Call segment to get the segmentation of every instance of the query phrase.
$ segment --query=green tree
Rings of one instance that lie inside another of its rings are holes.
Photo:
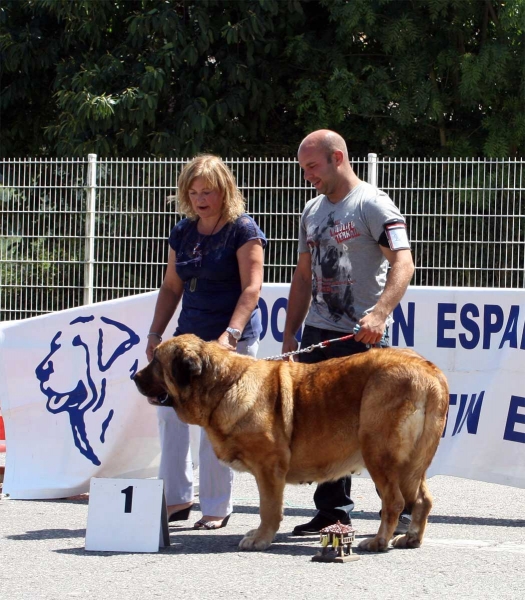
[[[43,136],[43,129],[56,118],[58,112],[52,91],[56,75],[55,66],[61,55],[61,29],[56,20],[44,11],[32,11],[28,3],[17,0],[4,0],[0,5],[0,150],[1,156],[40,156],[50,149]]]
[[[298,141],[307,132],[323,126],[338,130],[350,141],[352,154],[361,156],[371,150],[391,156],[521,156],[525,149],[525,0],[185,0],[92,0],[83,3],[66,0],[5,0],[0,7],[1,110],[2,156],[18,156],[26,154],[84,156],[91,151],[103,156],[189,156],[204,150],[224,155],[294,155]]]
[[[290,60],[299,67],[308,68],[309,76],[298,78],[293,86],[297,112],[301,121],[336,128],[352,142],[352,147],[361,154],[366,147],[381,153],[402,156],[489,156],[496,157],[523,154],[525,147],[525,4],[524,0],[356,0],[320,0],[326,12],[324,20],[319,19],[317,10],[311,11],[304,30],[288,47]]]
[[[286,38],[285,32],[302,13],[298,2],[217,0],[185,1],[146,0],[71,2],[67,0],[26,0],[5,8],[11,28],[2,35],[2,50],[6,58],[5,67],[10,76],[21,68],[14,49],[22,44],[28,56],[35,45],[31,34],[22,39],[24,14],[29,23],[40,22],[42,14],[51,20],[58,33],[60,54],[52,54],[55,65],[47,72],[54,84],[47,94],[52,116],[44,130],[44,145],[56,154],[79,156],[91,152],[104,156],[188,156],[204,149],[229,154],[237,154],[248,151],[260,154],[265,143],[271,144],[271,133],[279,122],[294,121],[280,110],[287,94],[285,86],[273,86],[274,72],[281,73],[278,40]],[[20,112],[20,106],[11,101],[12,94],[7,90],[2,107],[3,111]]]

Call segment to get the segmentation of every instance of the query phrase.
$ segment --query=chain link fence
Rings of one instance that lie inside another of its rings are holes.
[[[0,159],[0,320],[13,320],[158,289],[162,281],[168,252],[167,236],[180,217],[175,201],[178,174],[185,160],[133,159],[98,160],[94,154],[84,159]],[[524,160],[455,159],[379,159],[373,154],[352,161],[357,175],[386,191],[406,216],[416,267],[412,285],[524,288],[525,282],[525,201]],[[226,159],[247,199],[247,212],[253,216],[270,240],[265,253],[265,282],[289,283],[296,263],[299,217],[306,202],[316,193],[304,180],[296,159],[279,158],[271,159]]]

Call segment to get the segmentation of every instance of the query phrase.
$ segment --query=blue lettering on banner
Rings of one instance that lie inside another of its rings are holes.
[[[444,330],[455,329],[455,320],[445,319],[445,315],[448,313],[456,313],[456,304],[452,303],[439,303],[437,311],[437,346],[447,348],[456,348],[456,342],[455,338],[447,338],[444,334]]]
[[[272,308],[271,317],[270,321],[272,334],[275,340],[282,343],[283,339],[283,332],[279,330],[277,324],[279,311],[282,309],[286,310],[288,302],[286,298],[278,298],[275,302]]]
[[[466,349],[473,349],[478,345],[480,338],[480,330],[478,324],[474,320],[470,318],[470,314],[474,317],[479,317],[479,308],[474,304],[469,303],[464,305],[460,313],[460,321],[462,325],[471,335],[470,339],[463,332],[459,336],[459,340],[462,347]]]
[[[407,317],[406,320],[401,305],[399,305],[394,309],[393,314],[394,321],[392,327],[392,345],[397,347],[399,344],[399,336],[400,328],[404,339],[406,347],[414,347],[415,315],[415,302],[409,302],[407,306]]]
[[[514,442],[525,443],[525,432],[516,431],[515,426],[517,424],[525,424],[525,412],[519,413],[519,409],[525,409],[525,397],[513,396],[511,398],[503,439]]]
[[[468,403],[469,398],[468,394],[460,394],[459,406],[455,422],[453,431],[451,435],[454,436],[460,433],[466,423],[468,433],[476,435],[478,428],[480,415],[485,392],[482,391],[477,394],[473,393],[470,397],[470,401]],[[449,394],[449,403],[451,407],[457,405],[458,394]],[[442,436],[444,438],[448,424],[448,418],[450,415],[450,407],[447,417],[447,421]]]
[[[500,306],[494,305],[486,305],[484,313],[484,323],[483,346],[484,349],[489,349],[491,336],[492,334],[497,333],[502,329],[504,320],[503,311]],[[491,319],[494,315],[495,320]]]
[[[459,322],[466,332],[456,335],[448,333],[456,329],[457,303],[439,303],[437,309],[437,347],[446,348],[455,348],[458,340],[462,348],[469,350],[475,349],[481,343],[483,349],[489,349],[497,343],[500,350],[506,343],[511,348],[518,348],[518,325],[520,310],[519,305],[512,305],[507,316],[501,306],[492,304],[483,305],[482,314],[478,306],[472,303],[468,303],[462,306],[459,315]],[[525,351],[525,323],[519,348]],[[498,342],[494,337],[501,333],[501,338]],[[455,315],[451,319],[450,315]]]
[[[283,342],[283,332],[279,330],[278,325],[279,311],[284,309],[286,313],[288,301],[287,298],[281,297],[276,299],[272,306],[271,313],[269,314],[268,306],[263,298],[259,298],[259,306],[261,313],[261,317],[262,331],[260,336],[260,340],[264,339],[268,331],[268,323],[270,323],[270,327],[273,338],[278,342]],[[301,340],[302,328],[300,328],[295,337],[299,343]]]
[[[515,305],[512,305],[504,334],[500,343],[499,348],[500,350],[502,348],[505,342],[509,341],[509,346],[513,348],[517,348],[518,343],[517,341],[518,337],[517,332],[519,312],[519,306]],[[524,327],[522,343],[521,348],[523,349],[525,347],[524,343],[525,339],[525,327]]]
[[[268,308],[267,304],[261,296],[258,303],[261,315],[261,320],[262,330],[260,336],[260,340],[264,339],[267,331],[268,321]]]

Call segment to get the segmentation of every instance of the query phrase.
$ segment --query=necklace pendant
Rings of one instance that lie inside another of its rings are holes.
[[[197,283],[197,279],[198,278],[194,277],[191,279],[190,286],[190,292],[194,292],[196,288]]]

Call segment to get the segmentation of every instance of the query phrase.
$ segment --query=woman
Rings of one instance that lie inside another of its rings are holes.
[[[200,155],[184,166],[178,180],[179,210],[186,215],[172,230],[169,239],[170,248],[166,272],[158,297],[149,333],[146,352],[148,359],[152,359],[155,347],[162,341],[162,335],[182,298],[182,306],[175,335],[194,333],[206,341],[217,340],[232,351],[255,356],[257,352],[261,327],[258,303],[263,277],[263,250],[266,244],[266,238],[253,219],[244,213],[245,203],[231,172],[221,159],[212,155]],[[161,444],[161,461],[159,473],[165,484],[169,521],[187,520],[193,503],[193,473],[190,449],[189,426],[181,422],[172,408],[157,407]],[[215,529],[226,526],[232,510],[232,490],[233,472],[218,461],[204,431],[202,429],[199,456],[200,469],[199,490],[202,517],[194,525],[195,529]]]

